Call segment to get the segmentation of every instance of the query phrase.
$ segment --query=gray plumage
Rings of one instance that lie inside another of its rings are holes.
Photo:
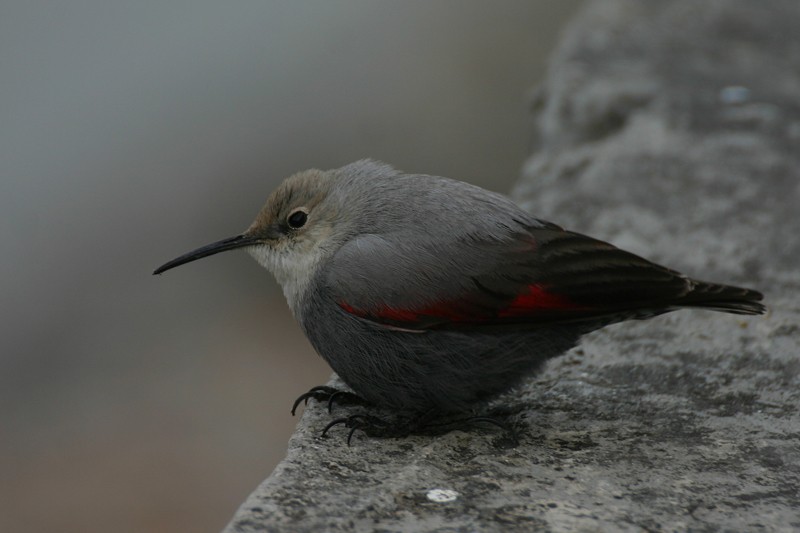
[[[633,318],[647,318],[683,307],[698,307],[743,314],[762,314],[761,295],[753,290],[697,281],[607,244],[535,218],[505,197],[459,181],[439,177],[403,174],[380,162],[364,160],[327,172],[311,170],[289,177],[272,195],[249,229],[239,236],[196,250],[161,267],[157,272],[227,249],[245,248],[278,278],[293,312],[315,349],[359,396],[373,404],[408,413],[450,413],[464,411],[515,386],[549,360],[576,345],[582,335],[607,324]]]

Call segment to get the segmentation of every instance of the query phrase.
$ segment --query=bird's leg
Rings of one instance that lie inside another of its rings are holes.
[[[342,390],[327,386],[315,386],[305,393],[299,396],[294,402],[290,414],[295,415],[297,407],[302,403],[306,405],[311,398],[321,402],[327,402],[328,411],[331,412],[334,403],[356,405],[368,405],[368,402],[356,394],[351,392]]]

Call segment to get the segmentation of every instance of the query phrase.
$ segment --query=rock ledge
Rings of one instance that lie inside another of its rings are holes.
[[[794,0],[676,0],[669,2],[633,0],[594,0],[573,22],[554,57],[547,82],[537,95],[535,122],[540,140],[513,195],[536,215],[606,240],[700,278],[752,286],[765,292],[770,312],[766,317],[745,318],[708,312],[678,312],[646,322],[615,325],[587,337],[581,347],[558,359],[507,402],[523,414],[524,435],[518,448],[499,447],[495,431],[453,432],[441,437],[386,440],[355,438],[351,448],[344,445],[343,430],[332,430],[332,439],[317,438],[330,416],[312,401],[291,441],[286,458],[240,508],[225,531],[481,531],[800,530],[800,205],[800,4]]]

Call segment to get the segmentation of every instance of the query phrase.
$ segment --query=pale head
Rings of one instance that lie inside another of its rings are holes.
[[[180,265],[224,251],[244,248],[263,266],[272,272],[282,287],[291,308],[296,312],[302,296],[320,265],[322,260],[335,252],[347,238],[348,230],[346,222],[330,194],[334,181],[332,173],[314,169],[298,173],[285,180],[270,196],[250,227],[242,234],[207,245],[177,258],[159,267],[153,274],[158,274]]]

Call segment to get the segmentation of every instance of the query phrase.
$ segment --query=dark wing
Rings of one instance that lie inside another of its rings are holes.
[[[390,327],[408,330],[444,329],[597,320],[612,322],[616,319],[647,317],[681,307],[702,307],[735,313],[754,314],[763,312],[760,293],[746,289],[700,282],[598,240],[551,226],[511,234],[502,239],[465,238],[453,243],[393,240],[373,235],[359,237],[337,254],[328,270],[327,282],[336,302],[345,312]]]

